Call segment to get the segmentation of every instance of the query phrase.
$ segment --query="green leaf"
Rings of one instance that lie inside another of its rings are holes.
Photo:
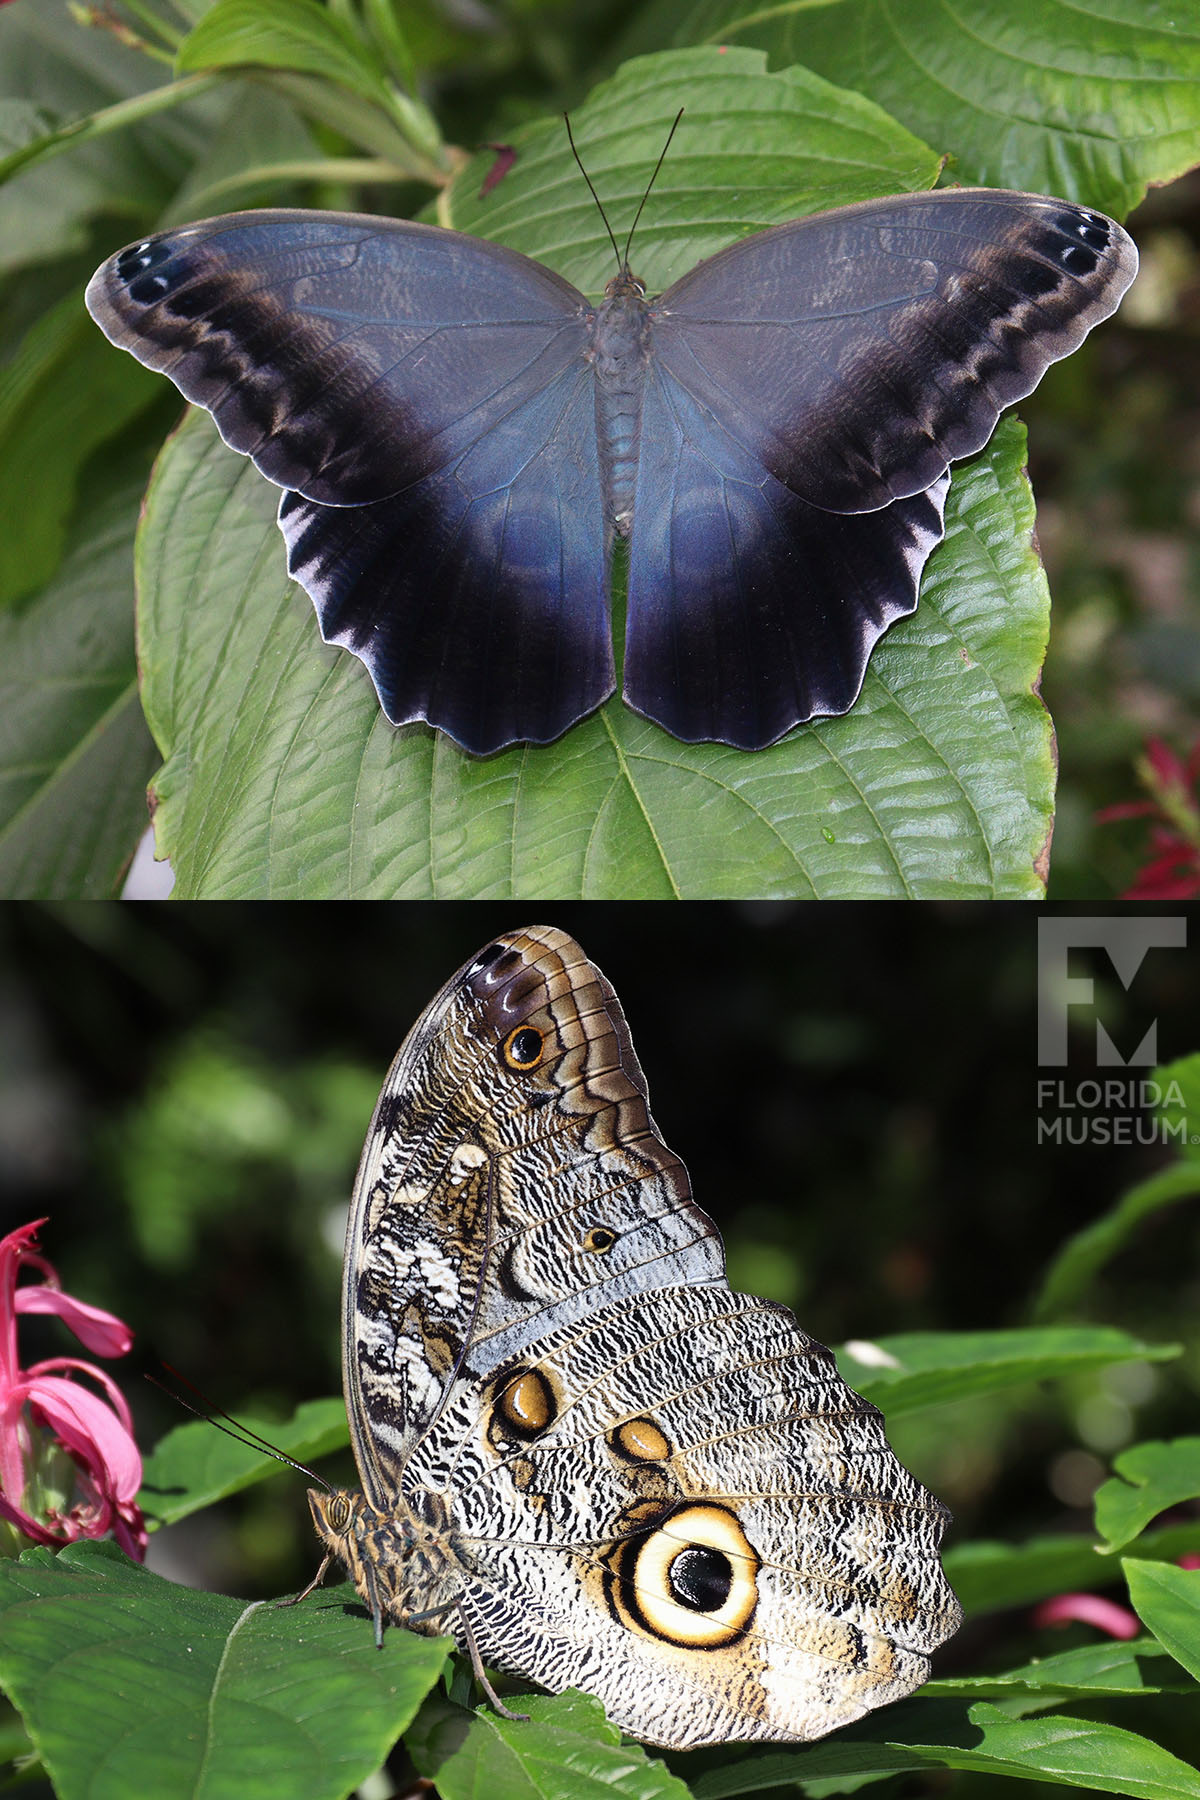
[[[966,1707],[951,1701],[915,1700],[887,1710],[872,1726],[904,1724],[906,1741],[878,1742],[856,1736],[863,1727],[852,1727],[824,1743],[793,1751],[772,1749],[737,1752],[723,1767],[707,1771],[690,1783],[695,1800],[731,1800],[732,1796],[801,1782],[925,1769],[933,1765],[1138,1797],[1142,1800],[1200,1800],[1200,1773],[1149,1739],[1110,1725],[1055,1715],[1016,1720],[984,1701]]]
[[[145,479],[145,458],[141,454],[124,459],[91,481],[88,500],[72,528],[65,558],[53,582],[17,610],[0,614],[0,892],[7,898],[103,898],[112,896],[147,822],[145,786],[157,761],[138,701],[134,656],[132,557],[137,508]]]
[[[22,496],[0,538],[0,608],[44,585],[54,573],[61,558],[80,471],[88,457],[132,419],[161,400],[161,381],[131,358],[116,358],[87,315],[81,293],[68,296],[29,330],[11,362],[0,371],[0,492]]]
[[[1107,1640],[1036,1660],[1002,1674],[932,1680],[921,1688],[921,1698],[961,1697],[968,1699],[986,1698],[1009,1702],[1026,1698],[1028,1704],[1045,1705],[1090,1697],[1155,1693],[1171,1683],[1170,1662],[1161,1653],[1161,1647],[1151,1638],[1120,1642]],[[1148,1682],[1144,1665],[1152,1666],[1156,1680]],[[1006,1703],[1005,1712],[1014,1717],[1014,1706]]]
[[[993,0],[985,7],[910,0],[810,0],[799,6],[765,8],[756,0],[699,0],[682,14],[679,0],[661,0],[641,15],[622,52],[668,43],[753,45],[768,52],[775,66],[797,62],[870,97],[914,132],[953,155],[953,180],[1058,194],[1123,216],[1144,197],[1147,187],[1183,174],[1200,161],[1200,24],[1193,6],[1164,9],[1089,0]]]
[[[1200,1071],[1200,1054],[1156,1069],[1150,1079],[1162,1099],[1157,1109],[1166,1141],[1179,1150],[1182,1162],[1155,1172],[1129,1189],[1117,1203],[1067,1240],[1051,1261],[1031,1310],[1036,1319],[1049,1319],[1076,1308],[1098,1271],[1132,1239],[1144,1221],[1167,1206],[1200,1194]]]
[[[29,167],[0,187],[0,271],[7,273],[86,247],[89,219],[100,212],[148,220],[163,206],[202,142],[201,107],[189,104],[146,123],[135,122],[117,133],[89,138],[86,154],[71,154],[46,167]],[[70,146],[81,141],[78,121],[117,110],[125,103],[161,105],[161,68],[119,41],[111,31],[82,28],[70,13],[68,0],[39,0],[35,6],[16,4],[0,7],[0,94],[10,97],[5,110],[10,130],[0,148],[0,180],[9,154],[44,155],[46,145]],[[37,117],[30,111],[29,96],[36,97]],[[171,107],[188,91],[171,97]]]
[[[598,1700],[570,1691],[558,1696],[520,1695],[511,1706],[529,1714],[528,1722],[508,1721],[490,1710],[470,1713],[433,1694],[427,1699],[405,1743],[420,1774],[434,1783],[442,1800],[476,1800],[485,1792],[489,1800],[608,1800],[615,1795],[630,1800],[689,1800],[687,1787],[637,1743],[622,1743],[620,1733],[607,1722]]]
[[[385,107],[389,98],[378,59],[358,36],[315,0],[218,0],[184,39],[175,62],[178,74],[220,68],[255,66],[319,75]]]
[[[169,1524],[279,1472],[281,1465],[251,1444],[243,1443],[203,1420],[183,1424],[168,1433],[145,1460],[138,1503],[149,1518],[160,1525]],[[344,1400],[339,1397],[300,1404],[290,1421],[278,1422],[239,1417],[237,1422],[244,1431],[256,1433],[287,1456],[306,1463],[347,1445],[349,1434]]]
[[[1089,1538],[1076,1534],[1054,1534],[1019,1544],[980,1540],[950,1547],[942,1556],[946,1573],[968,1617],[1003,1608],[1026,1606],[1061,1592],[1102,1590],[1111,1586],[1116,1572]],[[1181,1556],[1200,1552],[1200,1520],[1152,1532],[1138,1542],[1140,1558],[1173,1561]]]
[[[1194,1163],[1200,1162],[1200,1053],[1195,1053],[1154,1070],[1153,1079],[1162,1091],[1162,1099],[1157,1109],[1167,1142],[1177,1149],[1181,1157]]]
[[[295,1607],[255,1604],[175,1586],[127,1560],[113,1545],[78,1543],[57,1557],[39,1549],[0,1567],[0,1680],[21,1711],[62,1800],[124,1800],[139,1794],[162,1800],[277,1800],[282,1793],[304,1794],[306,1800],[339,1800],[374,1771],[440,1674],[453,1646],[400,1631],[388,1632],[381,1650],[351,1588],[323,1591]]]
[[[874,656],[860,701],[846,718],[820,722],[753,756],[713,745],[683,746],[615,701],[554,745],[474,760],[421,726],[394,731],[382,717],[366,674],[348,655],[321,647],[308,602],[285,582],[274,491],[219,448],[208,425],[190,421],[164,455],[150,493],[139,552],[144,703],[166,764],[156,785],[158,848],[173,861],[179,897],[598,897],[1038,894],[1054,780],[1048,719],[1033,689],[1045,644],[1047,593],[1030,541],[1032,519],[1019,426],[1006,421],[987,452],[961,468],[919,613],[893,630]],[[638,238],[640,268],[656,286],[732,235],[837,200],[934,179],[935,159],[869,105],[797,70],[771,77],[753,52],[651,57],[622,73],[574,116],[582,149],[617,221],[630,217],[678,104],[689,108]],[[529,130],[488,226],[523,250],[539,250],[584,287],[604,282],[612,256],[557,124]],[[484,159],[465,174],[442,211],[454,224],[476,223]]]
[[[1161,1563],[1128,1558],[1122,1560],[1132,1602],[1138,1614],[1163,1646],[1196,1680],[1200,1681],[1200,1569],[1186,1570]]]
[[[839,1366],[847,1382],[891,1417],[920,1408],[969,1398],[1033,1380],[1058,1378],[1086,1369],[1135,1360],[1168,1360],[1180,1354],[1178,1346],[1148,1346],[1116,1328],[1063,1327],[972,1333],[916,1333],[888,1337],[870,1345],[846,1347],[838,1353]]]
[[[1134,1538],[1160,1513],[1169,1507],[1200,1496],[1200,1438],[1142,1443],[1123,1451],[1113,1460],[1114,1475],[1101,1485],[1095,1496],[1095,1516],[1098,1533],[1106,1540],[1103,1548],[1108,1554],[1123,1547]]]

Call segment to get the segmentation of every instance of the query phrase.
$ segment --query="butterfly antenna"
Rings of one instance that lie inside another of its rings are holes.
[[[591,193],[609,236],[620,268],[621,266],[621,253],[603,206],[579,154],[574,140],[568,113],[564,113],[564,120],[572,154]]]
[[[147,1372],[145,1378],[183,1408],[249,1448],[258,1450],[298,1471],[332,1494],[335,1490],[319,1474],[280,1450],[267,1439],[217,1406],[193,1383],[172,1366],[164,1362],[162,1366],[174,1380],[191,1389],[202,1403],[202,1407],[196,1406],[154,1375]]]
[[[660,171],[685,109],[681,107],[671,127],[630,229],[621,266],[627,268],[632,239],[651,191]]]

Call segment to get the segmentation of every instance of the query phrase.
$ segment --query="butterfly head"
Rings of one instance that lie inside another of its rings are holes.
[[[606,299],[629,297],[636,299],[644,299],[646,295],[646,287],[643,281],[632,273],[627,262],[623,262],[617,275],[608,282],[605,289]]]

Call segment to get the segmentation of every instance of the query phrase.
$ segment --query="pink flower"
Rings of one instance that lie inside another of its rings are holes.
[[[1075,1621],[1092,1625],[1117,1639],[1127,1640],[1138,1636],[1141,1629],[1139,1621],[1131,1611],[1111,1600],[1090,1593],[1070,1593],[1053,1597],[1037,1606],[1033,1611],[1031,1621],[1035,1628],[1062,1625]]]
[[[1095,814],[1097,823],[1108,823],[1143,816],[1152,821],[1146,848],[1153,853],[1141,867],[1132,886],[1119,897],[1129,900],[1173,900],[1200,896],[1200,743],[1198,739],[1186,761],[1159,738],[1147,740],[1144,757],[1139,758],[1136,767],[1140,780],[1152,798],[1145,801],[1120,803],[1103,808]]]
[[[128,1405],[110,1376],[84,1361],[69,1357],[51,1358],[23,1371],[17,1359],[17,1317],[23,1313],[56,1313],[91,1352],[104,1356],[123,1356],[131,1347],[132,1333],[117,1317],[61,1292],[54,1268],[39,1254],[35,1239],[44,1219],[22,1227],[0,1240],[0,1516],[26,1540],[51,1546],[111,1532],[129,1556],[141,1561],[146,1549],[146,1528],[136,1501],[143,1472]],[[36,1269],[43,1279],[17,1286],[21,1267]],[[78,1381],[80,1374],[101,1387],[103,1398]]]

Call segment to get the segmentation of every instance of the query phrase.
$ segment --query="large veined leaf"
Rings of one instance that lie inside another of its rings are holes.
[[[733,1796],[802,1783],[912,1771],[936,1765],[1149,1800],[1200,1800],[1200,1772],[1146,1737],[1112,1725],[1057,1715],[1018,1719],[983,1701],[968,1705],[919,1697],[891,1708],[818,1744],[793,1750],[782,1748],[735,1750],[723,1766],[707,1771],[690,1784],[697,1800],[733,1800]]]
[[[19,1708],[62,1800],[130,1800],[131,1795],[166,1800],[255,1800],[301,1793],[309,1800],[338,1800],[374,1772],[437,1679],[453,1646],[448,1641],[389,1631],[381,1650],[352,1588],[323,1591],[293,1609],[178,1588],[130,1561],[114,1545],[85,1543],[69,1546],[57,1558],[41,1549],[0,1567],[0,1680]]]
[[[416,1767],[444,1800],[472,1800],[485,1793],[489,1800],[609,1800],[688,1800],[688,1788],[636,1743],[622,1742],[620,1731],[608,1723],[600,1704],[589,1696],[571,1691],[555,1697],[521,1694],[518,1703],[529,1723],[509,1721],[486,1708],[472,1714],[432,1694],[424,1704],[406,1741]]]
[[[220,447],[206,421],[190,420],[165,452],[150,492],[139,555],[144,706],[166,762],[155,784],[159,852],[172,858],[180,897],[498,897],[534,891],[545,897],[1036,895],[1050,823],[1053,767],[1049,722],[1034,689],[1047,635],[1047,590],[1030,542],[1033,506],[1021,474],[1023,436],[1011,420],[954,481],[946,541],[932,560],[920,609],[875,652],[860,701],[848,716],[807,726],[753,756],[719,746],[683,746],[615,701],[555,744],[474,760],[424,727],[390,728],[358,663],[321,645],[307,599],[286,582],[273,488]],[[867,102],[797,70],[769,76],[759,53],[702,51],[647,58],[625,69],[574,116],[578,142],[618,230],[630,220],[677,108],[687,109],[636,240],[634,263],[653,290],[738,233],[806,211],[935,180],[937,159]],[[612,251],[557,123],[525,133],[516,165],[480,200],[486,159],[469,168],[438,213],[444,223],[486,232],[544,259],[590,292],[612,274]]]
[[[1146,6],[1143,0],[912,0],[807,0],[799,6],[762,7],[758,0],[661,0],[641,13],[619,53],[668,44],[754,45],[768,51],[773,66],[799,62],[848,87],[868,94],[900,121],[953,158],[950,179],[1051,193],[1093,204],[1121,217],[1144,197],[1147,186],[1183,174],[1200,160],[1200,12],[1192,0],[1176,7]]]
[[[1065,1591],[1106,1589],[1116,1585],[1116,1571],[1088,1535],[1058,1533],[1019,1543],[979,1540],[950,1546],[942,1556],[946,1573],[968,1616],[1004,1608],[1023,1607]],[[1200,1553],[1200,1519],[1154,1530],[1138,1539],[1138,1559],[1168,1562]]]
[[[924,1407],[964,1400],[1036,1380],[1062,1378],[1082,1370],[1135,1360],[1171,1360],[1180,1354],[1179,1345],[1150,1346],[1120,1330],[1107,1327],[1054,1327],[974,1333],[916,1333],[895,1335],[867,1345],[849,1344],[838,1353],[839,1367],[848,1383],[892,1418]]]

